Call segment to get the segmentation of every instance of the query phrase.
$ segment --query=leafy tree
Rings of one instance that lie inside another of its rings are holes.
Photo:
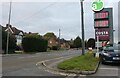
[[[45,38],[43,39],[49,40],[51,38],[56,38],[55,34],[51,32],[46,33],[43,37]]]
[[[120,41],[117,43],[120,44]]]
[[[74,48],[74,40],[72,38],[70,41],[70,48]]]
[[[9,40],[8,53],[11,54],[9,53],[14,53],[15,52],[16,44],[16,39],[13,35],[9,34]],[[6,53],[6,49],[7,41],[7,32],[5,32],[2,28],[2,49],[4,52],[5,53]]]
[[[87,40],[85,40],[85,48],[87,48]]]
[[[25,37],[28,38],[42,38],[42,36],[40,35],[37,34],[39,33],[33,33],[31,34],[26,34]]]
[[[87,48],[90,47],[95,48],[95,39],[94,38],[90,38],[87,43]]]
[[[75,38],[77,39],[74,40],[74,47],[76,48],[80,48],[82,45],[81,38],[79,36]]]

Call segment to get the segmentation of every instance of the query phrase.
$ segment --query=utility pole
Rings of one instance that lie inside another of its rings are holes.
[[[80,0],[81,8],[81,23],[82,35],[82,55],[86,54],[85,53],[85,48],[84,35],[84,16],[83,5],[83,1],[85,0]]]
[[[59,28],[59,43],[58,44],[60,50],[60,33],[61,35],[60,31],[61,31]]]
[[[10,1],[9,13],[8,22],[8,26],[7,30],[8,28],[7,35],[7,41],[6,50],[6,54],[10,54],[8,53],[9,51],[9,31],[10,27],[11,15],[11,11],[12,1]]]

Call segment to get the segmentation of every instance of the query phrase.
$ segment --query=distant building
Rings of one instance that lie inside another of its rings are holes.
[[[55,37],[53,37],[48,40],[48,45],[50,48],[54,46],[58,46],[59,44],[59,39]],[[69,41],[68,41],[64,39],[60,39],[60,48],[65,49],[69,49],[70,47]]]
[[[60,39],[60,47],[64,49],[70,49],[70,42],[64,39]],[[58,40],[59,40],[59,39],[58,38]]]
[[[53,46],[57,46],[58,44],[58,42],[56,38],[54,37],[53,37],[49,39],[48,41],[48,45],[51,49]]]
[[[17,45],[21,45],[24,34],[24,32],[23,31],[18,29],[14,27],[13,28],[11,24],[9,27],[7,23],[5,28],[4,26],[3,28],[6,32],[9,31],[9,33],[15,36],[17,42],[16,43]]]

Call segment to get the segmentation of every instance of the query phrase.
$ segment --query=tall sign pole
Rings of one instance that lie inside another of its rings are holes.
[[[80,2],[81,6],[81,23],[82,35],[82,54],[83,56],[85,52],[85,48],[84,35],[84,18],[83,5],[83,1],[85,0],[81,0]]]
[[[8,53],[9,51],[9,31],[10,27],[11,15],[11,11],[12,1],[10,1],[9,14],[8,22],[8,26],[7,30],[8,28],[7,35],[7,39],[6,50],[6,54],[10,54]]]

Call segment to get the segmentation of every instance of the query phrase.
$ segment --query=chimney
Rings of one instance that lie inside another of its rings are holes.
[[[8,25],[11,29],[12,25],[6,24],[7,29],[8,27]]]

